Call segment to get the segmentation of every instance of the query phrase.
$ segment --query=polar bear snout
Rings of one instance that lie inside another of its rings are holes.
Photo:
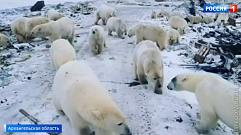
[[[95,31],[92,31],[92,34],[95,34]]]
[[[125,126],[125,134],[120,134],[123,135],[132,135],[132,134],[128,126]]]
[[[170,90],[174,90],[175,84],[175,83],[177,80],[177,78],[175,76],[168,85],[167,88]]]

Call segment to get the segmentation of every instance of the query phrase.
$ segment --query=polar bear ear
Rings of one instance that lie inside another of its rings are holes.
[[[39,28],[38,30],[40,33],[41,29],[41,28]]]

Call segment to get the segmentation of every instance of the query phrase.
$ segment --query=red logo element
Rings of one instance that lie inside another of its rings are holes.
[[[237,5],[229,5],[229,13],[237,13]]]

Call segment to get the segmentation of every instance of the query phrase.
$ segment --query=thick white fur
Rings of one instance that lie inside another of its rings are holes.
[[[57,20],[65,16],[64,14],[52,9],[50,10],[46,13],[46,15],[49,19],[50,20],[56,21]]]
[[[5,35],[0,33],[0,47],[6,48],[7,47],[11,45],[10,39]]]
[[[31,30],[36,26],[42,24],[48,23],[49,21],[49,19],[45,17],[42,17],[38,16],[40,17],[35,17],[31,18],[23,17],[18,18],[11,23],[11,29],[13,33],[16,37],[18,42],[21,43],[31,41],[29,40],[33,39],[32,35],[31,34]]]
[[[157,43],[157,46],[161,49],[159,50],[163,50],[167,47],[168,41],[167,32],[165,30],[158,26],[150,25],[146,25],[140,24],[129,30],[128,35],[130,37],[136,35],[136,44],[137,44],[144,40],[150,40]]]
[[[212,73],[199,74],[195,73],[184,73],[178,75],[174,77],[167,87],[170,89],[177,91],[181,91],[186,90],[195,93],[197,99],[201,110],[201,119],[200,123],[196,128],[198,132],[204,134],[208,133],[209,129],[216,127],[217,121],[220,120],[228,126],[228,127],[233,128],[234,126],[234,112],[241,108],[241,91],[239,87],[228,81],[216,74]],[[239,113],[239,125],[236,125],[239,127],[239,131],[241,134],[241,113]],[[235,104],[235,100],[239,103],[239,107],[234,110]],[[234,93],[236,90],[236,96],[239,96],[240,99],[234,99]]]
[[[212,17],[206,16],[208,17],[203,17],[202,19],[203,21],[202,22],[206,24],[209,24],[214,22],[214,19]]]
[[[108,35],[110,35],[111,37],[112,33],[112,32],[116,32],[117,36],[118,37],[124,39],[125,37],[126,34],[127,36],[127,27],[124,21],[119,18],[115,17],[110,17],[107,22],[106,26],[107,26]]]
[[[96,19],[94,24],[97,25],[98,25],[98,21],[101,19],[102,20],[102,24],[105,25],[106,25],[107,22],[110,17],[117,17],[117,11],[113,8],[106,5],[103,5],[97,10],[96,15]]]
[[[90,135],[90,129],[89,127],[93,125],[94,129],[98,129],[96,135],[112,135],[113,132],[120,134],[131,135],[130,131],[125,121],[125,117],[124,116],[106,89],[98,79],[93,70],[87,65],[82,61],[69,61],[60,67],[55,76],[53,86],[53,104],[59,114],[63,114],[61,111],[68,117],[75,133],[74,135]],[[118,124],[123,124],[119,126]]]
[[[163,82],[163,64],[162,59],[161,52],[154,42],[153,42],[149,40],[146,40],[141,42],[135,47],[134,51],[133,60],[133,71],[134,79],[138,79],[139,80],[141,84],[145,84],[148,82],[149,85],[153,88],[154,88],[154,92],[157,94],[162,94]]]
[[[58,39],[54,41],[51,46],[50,51],[51,60],[53,64],[56,71],[64,64],[69,61],[76,60],[76,55],[75,50],[69,42],[68,40],[62,39]]]
[[[50,38],[50,42],[53,43],[53,41],[54,41],[61,38],[63,39],[67,39],[72,45],[73,46],[74,46],[73,44],[75,33],[75,27],[73,21],[66,17],[63,17],[56,21],[51,21],[48,23],[39,25],[33,28],[32,32],[31,32],[34,37],[44,37],[49,36]]]
[[[202,23],[203,20],[202,17],[199,16],[187,15],[187,17],[190,21],[191,24],[197,24]]]
[[[178,17],[180,16],[172,16],[169,21],[170,27],[177,30],[181,36],[182,35],[185,34],[186,31],[188,27],[186,20],[183,20],[185,19]]]
[[[94,25],[96,26],[92,26],[90,29],[89,34],[89,47],[92,53],[96,55],[99,54],[101,54],[106,46],[104,31],[102,27],[97,25]]]
[[[180,35],[177,30],[173,29],[170,29],[168,32],[168,39],[169,45],[177,44],[180,43]]]

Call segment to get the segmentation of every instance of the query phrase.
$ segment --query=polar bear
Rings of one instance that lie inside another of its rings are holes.
[[[92,26],[90,29],[89,34],[89,47],[92,53],[96,55],[99,54],[101,54],[104,49],[105,46],[106,48],[106,43],[105,39],[104,30],[101,26],[95,25],[96,26]]]
[[[33,31],[32,29],[31,34],[35,37],[44,37],[49,36],[50,38],[50,42],[53,43],[53,41],[54,41],[61,38],[63,39],[67,39],[72,45],[74,47],[73,43],[75,34],[75,28],[74,24],[72,20],[66,17],[63,17],[56,21],[51,21],[48,23],[39,25],[33,28]]]
[[[50,10],[46,13],[46,17],[47,16],[49,20],[51,20],[55,21],[65,16],[64,14],[52,9]]]
[[[167,21],[168,20],[173,16],[179,16],[180,18],[184,18],[183,14],[180,12],[175,12],[177,11],[173,12],[171,12],[163,11],[159,13],[159,16],[162,17],[166,17]]]
[[[187,16],[186,18],[190,21],[191,24],[197,24],[202,23],[203,20],[202,17],[198,16],[188,15]]]
[[[146,25],[140,24],[129,30],[128,35],[130,37],[136,35],[136,44],[137,44],[144,40],[150,40],[157,43],[157,46],[161,49],[159,50],[164,50],[166,47],[168,43],[168,41],[167,32],[165,30],[158,26],[150,25]]]
[[[163,84],[163,64],[161,54],[161,52],[154,42],[149,40],[146,40],[141,42],[135,47],[133,55],[133,71],[134,79],[139,80],[141,84],[146,84],[148,83],[153,89],[154,87],[154,93],[158,94],[162,94]]]
[[[169,45],[177,44],[180,43],[180,35],[177,30],[173,29],[170,29],[168,32],[168,39]]]
[[[115,17],[110,17],[107,22],[106,26],[107,26],[108,35],[110,35],[111,37],[112,33],[112,32],[116,32],[117,36],[118,37],[124,39],[125,37],[126,34],[127,36],[127,27],[124,21],[119,18]]]
[[[31,34],[31,30],[36,26],[42,24],[48,23],[49,21],[49,19],[45,17],[41,17],[40,16],[31,18],[23,17],[18,18],[11,23],[11,29],[13,33],[16,37],[18,42],[21,43],[31,41],[29,40],[33,39],[32,35]]]
[[[117,11],[113,8],[106,5],[103,5],[97,10],[96,15],[96,19],[94,24],[97,25],[98,25],[98,21],[101,19],[102,20],[102,24],[105,25],[106,25],[107,22],[110,17],[117,17]]]
[[[215,22],[220,23],[222,22],[220,21],[224,21],[224,23],[228,23],[229,15],[226,13],[220,13],[217,18]]]
[[[211,17],[207,16],[202,18],[202,22],[206,24],[209,24],[214,22],[214,19]]]
[[[52,44],[50,49],[50,53],[52,64],[53,64],[56,71],[60,68],[58,67],[60,67],[67,62],[72,60],[76,60],[76,55],[75,50],[69,42],[68,40],[62,39],[59,39],[55,40]]]
[[[169,24],[171,28],[177,30],[181,36],[182,35],[185,34],[188,27],[187,22],[185,19],[181,18],[178,16],[172,16],[169,21]]]
[[[156,19],[157,18],[157,14],[156,11],[152,10],[151,17],[151,19]]]
[[[206,73],[202,74],[194,73],[183,73],[174,77],[168,85],[167,88],[170,90],[181,91],[186,90],[195,93],[197,99],[201,110],[201,119],[200,124],[196,128],[198,132],[204,134],[208,133],[209,129],[216,127],[218,119],[220,120],[229,127],[232,128],[235,126],[234,121],[234,114],[238,110],[234,110],[235,104],[235,100],[241,105],[241,91],[239,87],[228,81],[224,79],[218,75],[213,73]],[[239,132],[241,132],[241,119],[239,119],[239,125],[235,125],[239,127]],[[235,95],[240,97],[239,99],[234,99]],[[239,113],[239,118],[241,118],[241,113]],[[241,108],[240,106],[235,109]]]
[[[0,33],[0,47],[5,48],[6,48],[11,45],[10,39],[5,35]]]
[[[68,117],[76,135],[90,135],[90,126],[94,125],[94,129],[97,128],[101,129],[97,131],[97,135],[109,135],[113,132],[118,134],[131,135],[131,131],[126,122],[125,117],[106,89],[99,80],[92,69],[82,61],[69,61],[60,67],[55,76],[53,86],[53,94],[52,98],[53,100],[53,104],[58,113],[62,115],[64,114]]]

